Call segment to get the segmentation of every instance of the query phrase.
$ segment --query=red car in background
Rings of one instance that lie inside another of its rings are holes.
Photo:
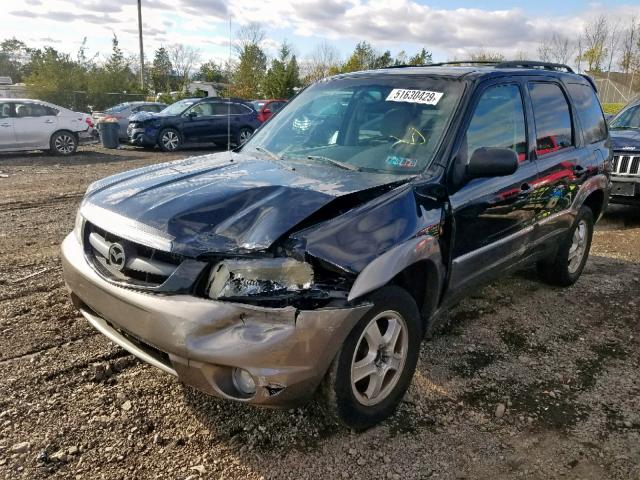
[[[258,119],[260,122],[264,122],[268,120],[271,116],[279,111],[288,101],[284,99],[269,99],[265,100],[254,100],[250,102],[254,107],[254,108],[258,113]]]

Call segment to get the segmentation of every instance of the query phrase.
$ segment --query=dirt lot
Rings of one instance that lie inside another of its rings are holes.
[[[499,479],[524,478],[640,479],[640,297],[640,209],[613,208],[597,228],[590,260],[581,280],[571,289],[559,290],[538,283],[534,271],[524,271],[485,288],[455,308],[441,334],[423,345],[418,369],[408,396],[393,419],[360,435],[326,421],[317,405],[289,411],[259,410],[203,397],[180,386],[173,378],[139,362],[94,331],[71,307],[62,280],[57,246],[72,228],[76,208],[87,185],[100,177],[134,167],[207,151],[191,151],[173,155],[129,150],[111,152],[88,148],[68,161],[34,153],[0,157],[0,192],[0,478],[46,478],[212,478],[285,479],[292,478]]]

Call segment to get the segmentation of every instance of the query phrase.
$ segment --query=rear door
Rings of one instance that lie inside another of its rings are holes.
[[[16,144],[21,148],[49,148],[49,144],[51,136],[57,129],[58,125],[58,112],[54,109],[39,103],[25,102],[15,102],[15,110],[14,127],[16,139]]]
[[[540,80],[527,81],[527,89],[531,104],[535,134],[535,154],[540,177],[535,186],[537,209],[537,224],[534,237],[538,247],[543,250],[556,244],[556,236],[562,234],[572,224],[573,218],[569,209],[578,190],[581,180],[594,162],[593,153],[584,148],[576,118],[563,85],[554,79]]]
[[[14,127],[14,120],[12,117],[12,104],[9,102],[0,102],[0,150],[9,150],[17,148]]]
[[[532,235],[535,218],[535,209],[531,202],[532,186],[538,178],[536,166],[531,157],[527,132],[523,90],[525,85],[515,81],[491,83],[480,89],[472,103],[472,113],[463,130],[458,154],[453,168],[464,170],[473,152],[480,147],[495,147],[512,149],[518,154],[519,166],[516,172],[510,176],[472,179],[449,197],[455,224],[449,291],[452,295],[519,261],[527,254]]]

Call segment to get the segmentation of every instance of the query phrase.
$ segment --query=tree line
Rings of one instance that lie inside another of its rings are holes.
[[[365,41],[358,42],[351,54],[343,58],[337,48],[324,40],[300,61],[289,42],[283,41],[271,59],[264,47],[266,32],[259,24],[251,24],[237,30],[233,45],[233,55],[225,62],[203,59],[201,50],[189,45],[177,44],[161,46],[150,57],[144,66],[145,88],[141,88],[139,81],[139,63],[136,55],[124,53],[114,33],[111,51],[105,56],[88,54],[85,40],[75,55],[60,51],[51,46],[32,48],[17,38],[6,39],[0,42],[0,76],[10,76],[16,83],[23,82],[35,97],[78,108],[77,94],[82,95],[82,100],[94,108],[104,108],[114,103],[114,93],[129,97],[143,97],[160,92],[166,102],[186,94],[186,86],[193,80],[219,83],[221,94],[247,98],[289,98],[300,88],[327,76],[341,73],[401,65],[423,65],[432,63],[432,54],[426,47],[415,53],[382,51]],[[533,59],[574,65],[578,70],[592,73],[609,72],[616,68],[640,84],[640,75],[634,76],[640,69],[640,21],[635,18],[616,20],[600,15],[586,23],[578,38],[570,38],[557,33],[541,40],[533,56],[521,51],[515,59]],[[481,49],[465,58],[474,61],[501,61],[506,59],[501,52],[488,52]]]

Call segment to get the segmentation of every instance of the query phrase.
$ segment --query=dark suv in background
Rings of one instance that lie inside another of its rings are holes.
[[[610,203],[640,205],[640,100],[636,100],[628,105],[610,121],[611,140],[614,151],[612,174],[613,184]]]
[[[127,130],[130,144],[149,147],[157,145],[162,151],[175,151],[185,144],[211,142],[225,146],[229,143],[238,146],[244,143],[261,123],[258,119],[258,114],[250,104],[238,99],[220,98],[195,98],[181,100],[164,109],[158,114],[139,115],[130,122]]]
[[[79,209],[75,228],[62,244],[64,276],[77,308],[98,330],[140,358],[213,396],[258,405],[289,406],[321,392],[330,410],[351,427],[366,428],[392,414],[412,380],[422,341],[445,309],[486,282],[530,263],[536,264],[542,281],[565,287],[577,281],[587,261],[594,225],[607,205],[610,187],[611,142],[593,82],[563,65],[529,62],[491,65],[400,67],[339,75],[314,84],[301,92],[239,149],[123,172],[90,185]]]

